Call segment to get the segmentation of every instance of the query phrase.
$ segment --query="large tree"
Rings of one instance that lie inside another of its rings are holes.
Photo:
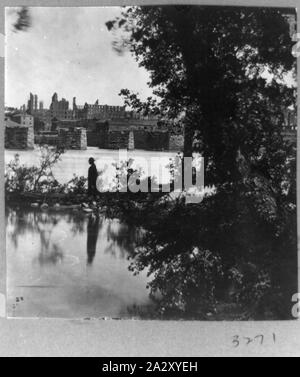
[[[297,286],[297,259],[295,189],[295,149],[282,139],[283,111],[296,104],[295,90],[287,85],[285,75],[290,72],[295,78],[296,62],[292,55],[293,45],[288,17],[295,13],[289,9],[216,7],[202,6],[125,7],[122,17],[106,23],[110,30],[122,30],[122,38],[116,39],[114,46],[118,51],[125,46],[130,49],[138,61],[150,74],[150,84],[156,97],[143,102],[127,89],[122,90],[126,103],[140,111],[156,112],[169,119],[181,119],[185,127],[185,155],[189,156],[193,153],[195,133],[199,142],[196,146],[206,160],[205,183],[215,187],[215,193],[193,209],[179,203],[170,211],[146,209],[154,216],[150,219],[145,212],[143,226],[149,230],[142,246],[135,255],[133,268],[138,271],[148,267],[154,278],[150,285],[152,293],[162,292],[161,312],[204,312],[203,303],[217,300],[219,287],[229,286],[234,281],[234,295],[239,303],[246,302],[253,307],[253,315],[259,317],[259,306],[263,319],[268,309],[280,317],[289,317],[289,300]]]
[[[223,151],[226,157],[235,159],[237,151],[247,143],[247,128],[244,124],[245,117],[254,116],[257,106],[245,109],[248,103],[261,101],[261,107],[265,107],[266,102],[270,101],[270,106],[276,104],[278,117],[282,115],[282,108],[292,104],[294,99],[285,84],[280,85],[276,79],[282,79],[283,74],[295,69],[295,60],[291,53],[293,43],[289,32],[290,28],[285,13],[291,14],[291,10],[255,8],[241,8],[198,6],[167,6],[163,7],[138,7],[126,8],[122,18],[106,23],[109,28],[122,28],[127,38],[121,41],[121,45],[125,43],[135,55],[141,66],[146,68],[151,77],[150,85],[160,100],[158,104],[159,111],[170,118],[184,115],[185,131],[185,155],[191,155],[194,130],[200,130],[202,145],[201,150],[207,159],[211,159],[213,164]],[[135,96],[125,90],[123,94],[127,95],[128,103],[148,109],[154,104],[151,99],[146,105],[134,100]],[[225,151],[222,135],[228,133],[228,127],[231,133],[229,150]],[[274,79],[271,83],[263,79],[261,74],[269,69]],[[262,131],[257,127],[257,133]]]

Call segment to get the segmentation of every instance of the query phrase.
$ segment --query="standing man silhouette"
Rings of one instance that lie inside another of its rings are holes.
[[[95,162],[94,158],[90,158],[89,161],[90,166],[88,172],[88,195],[91,196],[95,196],[97,195],[96,180],[97,182],[98,172],[95,163]]]

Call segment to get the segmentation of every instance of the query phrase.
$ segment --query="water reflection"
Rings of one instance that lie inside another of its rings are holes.
[[[52,236],[53,230],[59,223],[59,218],[54,215],[50,215],[46,213],[34,211],[27,211],[18,206],[14,208],[6,208],[6,218],[7,236],[10,237],[15,249],[19,249],[19,238],[25,235],[30,235],[37,234],[40,239],[40,251],[38,256],[36,259],[41,266],[47,264],[55,264],[63,259],[63,252],[55,240]]]
[[[96,254],[96,247],[99,234],[100,217],[99,216],[91,215],[88,220],[87,231],[87,263],[88,265],[92,265],[94,259]]]
[[[106,248],[105,252],[117,257],[116,253],[119,251],[121,257],[125,258],[129,255],[133,254],[135,247],[141,231],[133,227],[129,227],[128,225],[121,223],[116,220],[115,222],[109,222],[107,228],[107,233],[106,231],[107,239],[110,245]]]
[[[146,288],[147,282],[146,274],[135,277],[128,269],[129,264],[128,257],[132,252],[139,237],[140,231],[116,220],[109,220],[99,215],[87,215],[80,212],[57,212],[49,210],[45,212],[36,209],[19,206],[6,207],[7,262],[8,266],[8,291],[9,301],[22,295],[31,305],[20,305],[17,314],[14,310],[9,315],[63,317],[102,316],[123,318],[131,316],[128,307],[151,305]]]

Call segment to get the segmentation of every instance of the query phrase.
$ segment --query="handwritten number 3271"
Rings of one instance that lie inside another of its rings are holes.
[[[263,345],[265,341],[265,336],[263,335],[258,335],[254,337],[242,337],[238,335],[237,335],[233,337],[233,342],[232,342],[235,348],[237,348],[243,345],[249,346],[249,345],[253,344]],[[276,342],[276,334],[273,334],[272,339],[275,344]]]

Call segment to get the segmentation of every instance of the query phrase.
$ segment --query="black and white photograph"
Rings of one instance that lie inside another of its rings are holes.
[[[297,12],[295,8],[195,5],[175,5],[72,7],[5,7],[5,209],[7,318],[47,318],[105,320],[230,322],[241,321],[290,321],[299,318],[291,300],[298,291],[297,213]]]

